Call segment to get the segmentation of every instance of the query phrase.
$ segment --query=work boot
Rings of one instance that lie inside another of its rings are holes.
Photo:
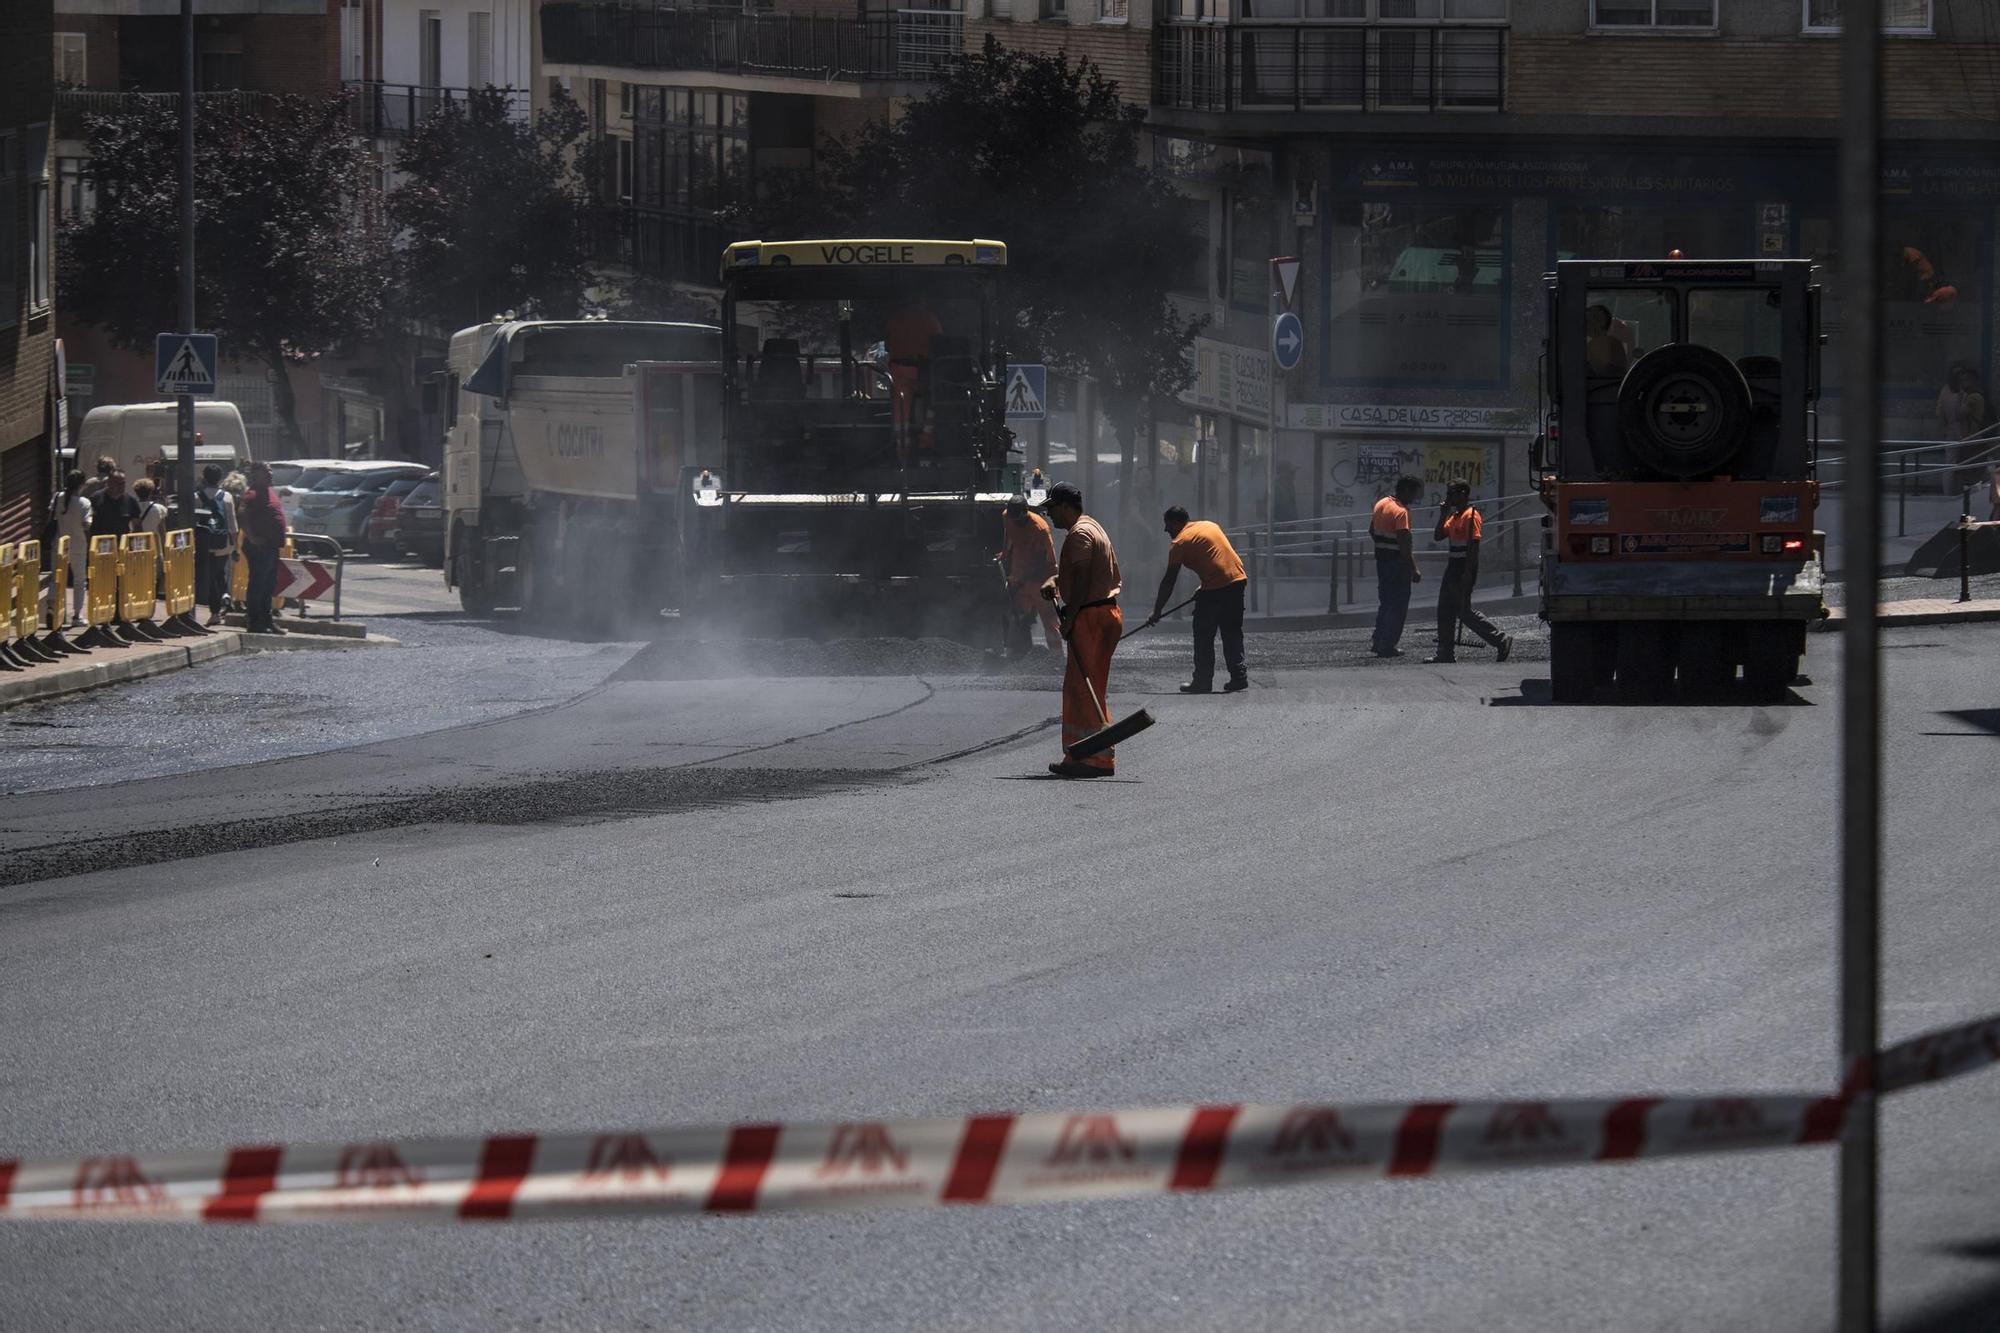
[[[1232,693],[1246,691],[1249,687],[1247,676],[1232,679],[1224,685],[1223,692]]]
[[[1112,776],[1113,770],[1073,761],[1066,760],[1048,765],[1048,771],[1053,775],[1064,778],[1076,778],[1082,779]]]
[[[1376,656],[1384,658],[1394,658],[1404,656],[1403,652],[1400,648],[1392,647],[1387,648],[1377,647],[1373,651]]]
[[[1212,692],[1212,687],[1209,683],[1197,682],[1192,682],[1179,686],[1179,692],[1183,694],[1207,694]]]
[[[1496,662],[1504,663],[1508,660],[1514,645],[1514,639],[1512,635],[1505,635],[1498,646],[1496,653]]]
[[[1455,664],[1455,656],[1439,653],[1424,659],[1424,664]]]

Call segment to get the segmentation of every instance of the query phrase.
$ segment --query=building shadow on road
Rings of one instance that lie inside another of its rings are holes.
[[[1497,695],[1483,700],[1490,707],[1541,706],[1586,709],[1594,708],[1617,709],[1742,707],[1746,708],[1795,707],[1812,707],[1816,704],[1789,687],[1781,699],[1770,701],[1756,701],[1742,693],[1740,687],[1715,697],[1692,699],[1671,698],[1640,702],[1630,702],[1618,699],[1611,689],[1600,690],[1591,701],[1571,704],[1557,704],[1553,698],[1551,682],[1544,678],[1531,678],[1520,681],[1520,692],[1517,696]],[[1810,678],[1800,677],[1801,683],[1810,684]]]
[[[2000,1326],[2000,1274],[1995,1274],[1975,1287],[1934,1303],[1885,1325],[1890,1333],[1987,1333]],[[1938,1252],[1961,1258],[2000,1264],[2000,1234],[1938,1247]]]

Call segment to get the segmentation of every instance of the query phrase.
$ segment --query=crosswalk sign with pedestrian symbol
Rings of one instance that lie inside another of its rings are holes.
[[[1005,415],[1008,420],[1043,420],[1046,415],[1046,366],[1041,364],[1009,365],[1005,393]]]
[[[156,336],[156,389],[160,394],[168,396],[212,394],[216,391],[218,347],[216,335],[163,333]]]

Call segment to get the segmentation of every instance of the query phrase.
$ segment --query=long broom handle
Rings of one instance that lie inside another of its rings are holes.
[[[1160,619],[1171,615],[1193,603],[1197,599],[1198,593],[1161,612]],[[1143,632],[1157,622],[1153,617],[1135,628],[1122,634],[1119,643]]]

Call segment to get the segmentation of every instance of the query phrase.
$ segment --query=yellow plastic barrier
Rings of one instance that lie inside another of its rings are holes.
[[[90,538],[87,565],[86,615],[88,623],[93,628],[109,625],[119,614],[119,579],[123,560],[119,536],[96,536]]]
[[[12,543],[0,543],[0,645],[9,642],[14,636],[14,604],[16,584],[16,545]]]
[[[55,556],[53,560],[48,611],[48,626],[51,630],[60,632],[68,624],[68,584],[70,569],[70,537],[62,536],[57,539]]]
[[[248,583],[247,560],[242,554],[242,538],[239,532],[237,543],[237,556],[232,567],[230,595],[234,603],[239,606],[246,605]],[[296,553],[292,541],[288,535],[281,549],[280,558],[286,560],[294,559]],[[283,597],[273,597],[273,611],[282,611],[284,602]]]
[[[39,540],[19,542],[16,549],[13,616],[13,634],[16,639],[29,639],[40,629],[40,588],[41,544]]]
[[[155,609],[159,558],[153,533],[127,533],[123,539],[119,602],[122,616],[129,621],[147,621],[152,619]]]
[[[163,563],[164,571],[166,610],[169,616],[180,616],[192,612],[196,605],[195,572],[195,538],[192,529],[179,529],[165,533],[166,549]]]

